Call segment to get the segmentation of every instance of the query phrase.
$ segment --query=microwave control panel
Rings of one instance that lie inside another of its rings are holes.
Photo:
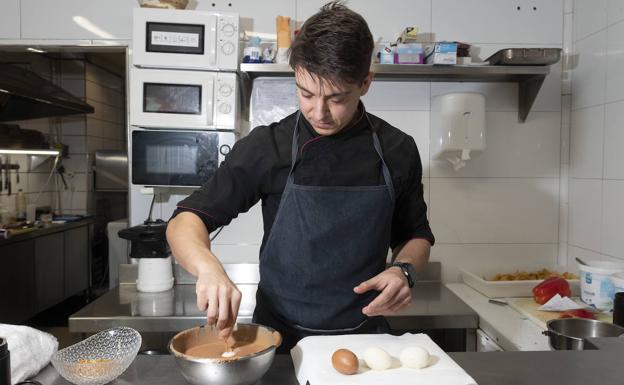
[[[224,72],[218,74],[215,86],[215,102],[214,106],[215,110],[215,124],[218,128],[231,129],[236,126],[237,98],[237,88],[236,75],[233,73],[222,73]]]

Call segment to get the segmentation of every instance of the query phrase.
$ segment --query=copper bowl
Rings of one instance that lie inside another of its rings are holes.
[[[267,372],[271,365],[277,348],[281,343],[282,339],[280,333],[271,328],[256,324],[239,324],[233,334],[235,344],[231,347],[235,350],[253,342],[257,342],[261,349],[251,354],[241,355],[231,359],[217,358],[204,358],[186,354],[192,348],[219,341],[218,330],[207,327],[197,327],[185,330],[173,337],[169,344],[169,350],[174,356],[184,378],[190,383],[196,385],[210,384],[215,385],[250,385],[255,383]]]

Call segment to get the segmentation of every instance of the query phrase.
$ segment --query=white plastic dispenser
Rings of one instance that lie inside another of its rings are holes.
[[[451,163],[455,171],[461,169],[471,157],[485,150],[486,145],[485,138],[486,127],[485,122],[485,99],[484,94],[468,92],[461,93],[451,93],[433,97],[431,117],[432,121],[431,151],[432,159],[445,160]]]

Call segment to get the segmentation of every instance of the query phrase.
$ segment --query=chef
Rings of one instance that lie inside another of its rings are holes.
[[[288,352],[303,336],[318,335],[389,332],[384,315],[394,314],[409,304],[415,275],[427,262],[434,239],[428,223],[423,195],[421,160],[413,138],[366,111],[360,99],[369,89],[374,74],[369,71],[374,43],[366,20],[339,2],[331,2],[307,20],[294,40],[290,52],[290,65],[294,70],[300,110],[278,122],[254,128],[249,135],[237,142],[215,174],[206,184],[179,203],[167,230],[167,238],[173,254],[180,264],[197,278],[196,291],[198,308],[207,311],[207,323],[216,325],[225,339],[231,334],[241,301],[241,293],[225,272],[217,256],[211,251],[209,234],[262,200],[264,231],[259,259],[260,276],[253,321],[273,328],[282,333],[283,341],[280,352]],[[386,257],[390,247],[393,252],[393,263],[387,268]]]

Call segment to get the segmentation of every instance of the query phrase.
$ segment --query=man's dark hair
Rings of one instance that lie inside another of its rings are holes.
[[[332,1],[321,8],[319,12],[307,19],[291,45],[289,63],[294,70],[304,69],[313,76],[335,84],[350,83],[361,84],[369,72],[374,42],[367,23],[362,16],[346,7],[341,1]]]

